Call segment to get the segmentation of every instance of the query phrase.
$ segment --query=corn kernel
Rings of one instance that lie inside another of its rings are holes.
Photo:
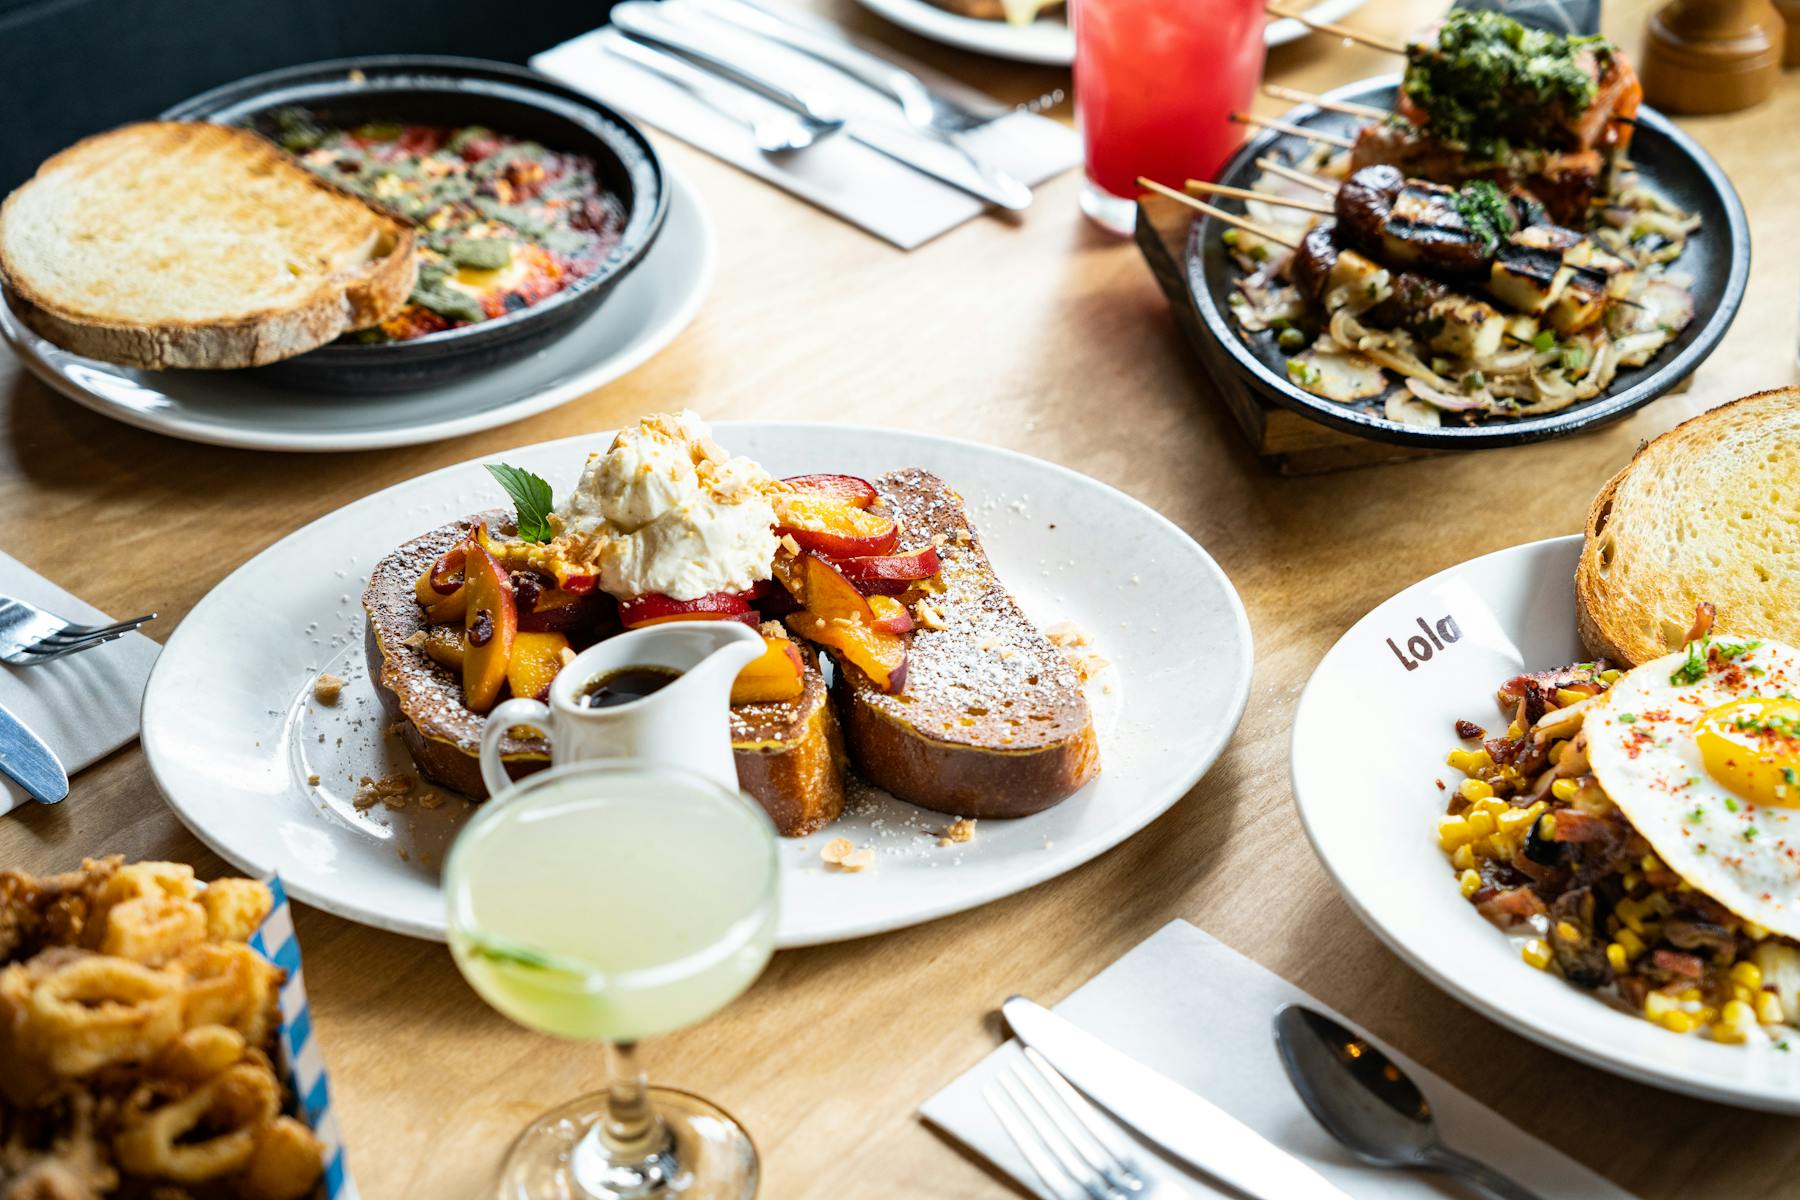
[[[1546,812],[1538,818],[1537,831],[1538,837],[1545,840],[1555,840],[1555,821],[1554,814]]]
[[[1624,889],[1628,893],[1635,890],[1644,881],[1641,873],[1634,871],[1624,873],[1621,881]]]
[[[1487,857],[1504,861],[1509,861],[1513,854],[1513,846],[1501,835],[1497,833],[1488,838],[1485,844],[1485,853]]]
[[[1487,813],[1497,818],[1506,812],[1513,811],[1511,805],[1504,800],[1494,797],[1490,797],[1473,801],[1472,806],[1475,810]]]
[[[1530,939],[1522,949],[1522,957],[1525,962],[1541,970],[1547,969],[1552,959],[1552,953],[1548,945],[1540,939]]]
[[[1629,957],[1634,959],[1642,955],[1646,949],[1646,945],[1633,930],[1628,927],[1618,931],[1616,937],[1617,942],[1624,947]]]
[[[1742,985],[1734,983],[1731,988],[1733,1002],[1740,1002],[1748,1004],[1754,1000],[1755,994],[1753,990]]]
[[[1677,995],[1679,1000],[1689,1003],[1699,1003],[1703,998],[1701,990],[1697,987],[1690,986],[1681,990]]]
[[[1588,693],[1562,688],[1558,688],[1555,695],[1559,707],[1567,707],[1589,699]]]
[[[1447,765],[1468,775],[1472,775],[1493,765],[1491,757],[1485,749],[1471,751],[1456,748],[1447,755]]]
[[[1695,1017],[1696,1023],[1700,1025],[1711,1025],[1719,1021],[1719,1010],[1713,1006],[1708,1005],[1700,1008],[1691,1014]]]
[[[1559,921],[1556,925],[1554,931],[1558,939],[1573,943],[1581,940],[1581,934],[1578,928],[1568,921]]]
[[[1572,799],[1579,789],[1577,781],[1573,779],[1562,778],[1554,781],[1551,788],[1553,797],[1561,801],[1568,802]]]
[[[1691,1032],[1695,1027],[1697,1023],[1693,1015],[1677,1010],[1665,1013],[1660,1020],[1663,1027],[1675,1033],[1684,1034]]]
[[[1471,834],[1468,821],[1461,817],[1447,817],[1439,819],[1438,832],[1441,848],[1451,851],[1470,840]]]
[[[1496,819],[1500,832],[1513,835],[1521,834],[1529,825],[1533,819],[1529,811],[1509,807],[1506,811],[1497,815]]]
[[[1660,1022],[1663,1018],[1671,1013],[1678,1011],[1674,1000],[1665,993],[1658,991],[1651,991],[1646,994],[1644,1004],[1644,1012],[1647,1019]]]
[[[1465,843],[1455,849],[1451,859],[1452,865],[1458,872],[1472,869],[1476,862],[1472,847]]]
[[[1616,973],[1624,973],[1629,963],[1629,957],[1624,947],[1616,941],[1608,944],[1605,952],[1609,964]]]
[[[1515,719],[1508,727],[1507,734],[1509,738],[1517,739],[1523,736],[1524,730],[1519,721]]]
[[[1748,1026],[1734,1024],[1726,1020],[1722,1020],[1712,1026],[1711,1031],[1714,1040],[1725,1044],[1736,1044],[1744,1042],[1747,1038]]]
[[[1733,982],[1753,991],[1760,989],[1763,983],[1761,970],[1755,963],[1747,960],[1738,962],[1731,967],[1729,974]]]
[[[1752,941],[1760,941],[1770,937],[1770,930],[1754,922],[1744,921],[1741,929]]]
[[[1759,993],[1756,1003],[1756,1012],[1759,1023],[1771,1025],[1781,1024],[1785,1018],[1783,1007],[1778,995],[1770,990]]]
[[[1479,779],[1471,778],[1463,781],[1459,787],[1460,794],[1471,802],[1490,798],[1495,794],[1493,788],[1487,783]]]
[[[1461,894],[1465,899],[1474,895],[1482,886],[1481,879],[1478,873],[1471,869],[1465,869],[1459,877],[1459,886]]]
[[[1622,672],[1617,669],[1609,669],[1602,672],[1599,677],[1601,681],[1609,685],[1616,683],[1621,676]]]
[[[1570,744],[1567,740],[1559,740],[1552,743],[1548,752],[1548,760],[1553,765],[1557,764],[1567,752]]]
[[[1654,852],[1647,852],[1640,860],[1639,866],[1645,874],[1655,873],[1664,869],[1664,865]]]
[[[1492,814],[1482,811],[1476,811],[1466,815],[1465,819],[1471,838],[1484,838],[1495,832],[1497,825]]]
[[[1746,1027],[1755,1020],[1755,1012],[1749,1003],[1735,1000],[1726,1004],[1721,1011],[1720,1019],[1723,1023]]]

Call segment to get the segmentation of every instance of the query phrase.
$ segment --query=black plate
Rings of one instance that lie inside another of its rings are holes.
[[[1630,156],[1644,182],[1684,210],[1701,216],[1702,226],[1670,269],[1692,277],[1696,319],[1646,366],[1620,371],[1609,389],[1598,397],[1552,413],[1522,419],[1488,418],[1484,423],[1425,429],[1389,421],[1380,413],[1315,396],[1286,379],[1287,354],[1277,348],[1273,333],[1244,334],[1230,314],[1228,304],[1238,272],[1221,242],[1222,223],[1204,217],[1192,225],[1187,246],[1188,285],[1209,337],[1223,353],[1214,356],[1257,394],[1307,417],[1361,437],[1394,444],[1449,449],[1507,446],[1538,441],[1613,421],[1671,390],[1695,370],[1723,337],[1742,301],[1750,263],[1750,239],[1745,213],[1734,189],[1712,157],[1660,113],[1640,108]],[[1219,182],[1249,188],[1260,173],[1254,159],[1278,151],[1276,158],[1294,158],[1310,144],[1295,136],[1268,130],[1251,140],[1228,164]],[[1400,77],[1390,76],[1355,83],[1329,93],[1328,97],[1391,109]],[[1291,123],[1352,137],[1362,121],[1307,105],[1283,115]],[[1242,213],[1243,203],[1214,199],[1223,209]]]
[[[593,310],[642,257],[661,229],[669,202],[659,160],[642,132],[608,106],[535,72],[503,63],[440,56],[384,56],[330,61],[277,70],[228,84],[176,105],[161,115],[167,120],[203,120],[271,131],[270,115],[281,108],[304,106],[327,125],[348,126],[378,119],[455,126],[479,124],[503,134],[535,140],[554,150],[586,155],[595,161],[599,183],[622,202],[627,216],[619,244],[596,271],[534,305],[504,316],[403,341],[367,344],[336,342],[261,370],[292,385],[339,391],[390,391],[411,388],[520,357],[542,346]]]

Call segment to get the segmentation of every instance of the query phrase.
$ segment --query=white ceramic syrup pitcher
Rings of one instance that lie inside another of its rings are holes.
[[[496,796],[512,784],[500,756],[499,745],[508,728],[525,724],[542,730],[550,742],[553,764],[609,758],[630,758],[685,767],[734,790],[739,786],[729,732],[730,689],[740,669],[763,653],[765,642],[755,630],[736,620],[676,621],[632,631],[602,641],[578,655],[556,675],[549,689],[549,703],[518,697],[502,703],[487,716],[479,762],[489,796]],[[596,678],[632,667],[660,668],[681,673],[675,681],[636,700],[599,709],[580,703],[581,692]]]

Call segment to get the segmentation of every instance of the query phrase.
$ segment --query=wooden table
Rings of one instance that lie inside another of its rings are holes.
[[[688,404],[709,417],[815,418],[948,431],[1063,462],[1131,492],[1189,530],[1230,572],[1248,607],[1260,652],[1253,696],[1235,743],[1212,773],[1164,818],[1094,863],[1007,901],[896,934],[779,955],[750,993],[713,1020],[648,1047],[654,1076],[713,1097],[741,1116],[761,1144],[769,1198],[1004,1196],[1008,1187],[920,1125],[916,1105],[996,1045],[995,1005],[1012,991],[1055,1001],[1174,916],[1186,918],[1352,1016],[1517,1123],[1646,1197],[1771,1195],[1800,1169],[1794,1123],[1681,1098],[1572,1063],[1477,1017],[1401,964],[1349,912],[1308,849],[1288,797],[1288,728],[1298,691],[1325,649],[1355,618],[1408,582],[1482,552],[1577,529],[1592,493],[1643,441],[1707,406],[1794,378],[1793,180],[1800,176],[1800,89],[1789,80],[1773,102],[1751,113],[1687,123],[1741,189],[1761,251],[1737,324],[1686,395],[1665,400],[1600,433],[1550,444],[1295,480],[1262,472],[1204,386],[1137,251],[1077,216],[1075,173],[1044,186],[1025,221],[977,220],[908,255],[664,137],[658,144],[704,197],[720,230],[719,282],[694,326],[652,362],[602,391],[532,420],[453,442],[395,451],[305,457],[218,450],[144,434],[76,408],[0,359],[0,501],[6,550],[114,614],[161,609],[161,635],[222,576],[278,537],[358,496],[443,465]],[[316,1020],[365,1196],[433,1200],[481,1196],[511,1136],[547,1104],[597,1085],[600,1061],[508,1024],[467,990],[443,949],[303,910],[299,920]],[[225,869],[163,806],[135,747],[80,774],[68,803],[0,818],[0,864],[52,871],[99,852],[189,860],[211,875]],[[841,0],[818,0],[843,21],[1015,100],[1067,81],[1066,73],[963,56],[907,37]],[[1314,90],[1394,68],[1381,54],[1317,41],[1273,53],[1270,77]],[[1351,23],[1395,35],[1441,11],[1433,0],[1380,0]],[[1611,0],[1611,34],[1634,46],[1650,4]]]

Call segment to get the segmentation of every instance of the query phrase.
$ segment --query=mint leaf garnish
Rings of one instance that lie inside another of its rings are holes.
[[[553,534],[548,519],[553,503],[553,492],[548,482],[530,471],[502,463],[485,465],[487,469],[506,491],[514,503],[518,536],[523,540],[536,543],[548,542]]]

